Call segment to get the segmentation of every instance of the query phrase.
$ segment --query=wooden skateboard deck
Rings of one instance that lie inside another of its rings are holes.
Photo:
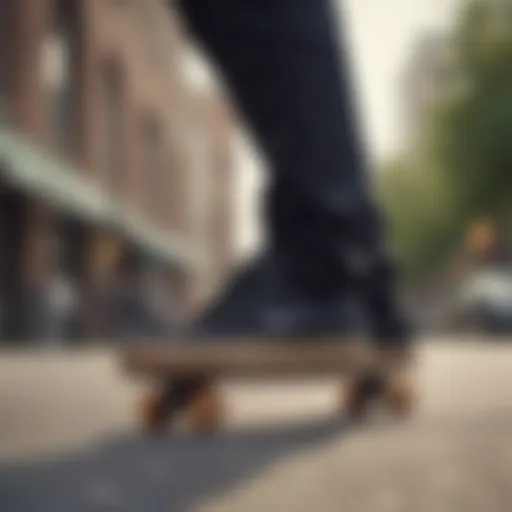
[[[306,375],[337,374],[353,371],[373,364],[378,365],[376,354],[370,349],[364,349],[356,344],[343,344],[331,342],[312,343],[288,342],[281,341],[274,343],[270,342],[260,343],[235,342],[229,343],[210,343],[202,345],[145,345],[128,348],[121,354],[123,367],[129,374],[158,377],[184,377],[195,375],[211,377],[226,376],[247,377],[273,375]]]
[[[194,427],[198,430],[215,430],[221,422],[221,401],[215,386],[216,381],[223,377],[308,376],[329,375],[349,377],[348,396],[344,393],[343,408],[354,409],[348,413],[358,414],[365,406],[367,397],[357,382],[358,376],[370,373],[380,373],[393,358],[388,354],[385,359],[377,352],[357,341],[341,343],[331,340],[301,342],[240,340],[184,344],[147,343],[125,349],[120,355],[123,370],[132,377],[149,377],[154,383],[144,405],[143,418],[145,424],[153,429],[162,427],[173,411],[165,410],[164,389],[180,378],[199,377],[205,384],[201,391],[195,394],[188,405],[188,414]],[[409,407],[411,399],[408,385],[394,395],[396,413]]]

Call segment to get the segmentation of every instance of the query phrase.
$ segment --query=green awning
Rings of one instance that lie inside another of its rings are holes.
[[[22,137],[6,130],[0,130],[0,173],[5,181],[15,188],[30,192],[49,202],[56,208],[75,215],[87,221],[104,224],[109,221],[109,206],[108,199],[99,188],[88,182],[80,171],[62,163]]]
[[[86,172],[61,161],[53,155],[39,148],[29,140],[10,130],[0,127],[0,177],[11,186],[34,195],[48,202],[55,208],[78,217],[85,221],[110,228],[138,248],[141,253],[156,261],[166,264],[188,265],[192,264],[190,256],[185,250],[183,241],[179,241],[133,212],[128,208],[116,202],[95,183],[86,179]]]

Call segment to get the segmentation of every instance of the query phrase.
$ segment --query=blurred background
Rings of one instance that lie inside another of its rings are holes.
[[[12,1],[1,3],[1,103],[0,166],[1,222],[0,269],[1,339],[15,342],[51,340],[72,343],[85,339],[163,334],[190,305],[208,296],[235,255],[236,218],[234,201],[238,192],[237,131],[226,100],[215,88],[205,83],[198,59],[182,38],[172,10],[161,1],[78,0]]]
[[[228,269],[261,243],[257,197],[264,180],[264,166],[211,68],[183,35],[176,13],[163,1],[95,0],[3,0],[1,7],[0,178],[0,338],[8,342],[76,342],[80,340],[164,334],[216,291]],[[390,244],[401,266],[407,303],[417,324],[424,329],[478,329],[500,331],[512,329],[511,221],[512,109],[512,18],[510,1],[396,0],[393,8],[366,0],[344,4],[353,58],[360,110],[377,189],[388,219]],[[397,9],[403,14],[398,22],[391,13]]]
[[[47,341],[76,343],[80,340],[162,334],[215,293],[227,270],[261,242],[257,197],[264,180],[263,164],[211,68],[183,35],[176,12],[162,1],[96,0],[4,0],[1,5],[0,176],[0,339],[10,342]],[[393,8],[368,0],[343,5],[351,44],[360,111],[377,189],[388,218],[390,244],[403,270],[403,285],[412,315],[423,329],[465,329],[506,330],[512,328],[511,220],[512,108],[512,20],[510,1],[396,0]],[[398,22],[391,13],[397,9],[403,14]]]

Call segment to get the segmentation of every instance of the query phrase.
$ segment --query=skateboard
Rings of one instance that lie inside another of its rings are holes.
[[[188,344],[173,345],[157,344],[146,344],[127,348],[120,354],[122,369],[131,377],[150,378],[150,392],[143,398],[140,416],[144,427],[149,431],[163,431],[179,411],[173,410],[164,398],[165,392],[172,383],[184,378],[198,379],[201,383],[180,412],[184,412],[193,430],[204,433],[217,431],[223,425],[224,411],[221,394],[216,383],[223,377],[257,377],[338,376],[346,381],[340,388],[339,411],[352,419],[362,419],[373,401],[377,398],[394,417],[404,417],[411,412],[414,401],[411,379],[400,360],[401,355],[390,352],[383,354],[357,343],[352,344],[326,341],[315,343],[286,342],[282,340],[248,343],[244,340],[232,340],[228,343]],[[371,379],[370,375],[380,377]]]

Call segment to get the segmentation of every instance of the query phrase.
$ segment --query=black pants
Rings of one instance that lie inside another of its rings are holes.
[[[268,234],[272,245],[285,255],[292,277],[309,294],[336,294],[355,284],[365,291],[371,307],[384,315],[383,305],[392,299],[389,266],[382,248],[380,223],[367,182],[368,178],[354,114],[354,107],[344,46],[337,38],[339,31],[329,0],[181,0],[180,6],[191,33],[219,68],[241,112],[270,163],[271,185],[267,198]]]

